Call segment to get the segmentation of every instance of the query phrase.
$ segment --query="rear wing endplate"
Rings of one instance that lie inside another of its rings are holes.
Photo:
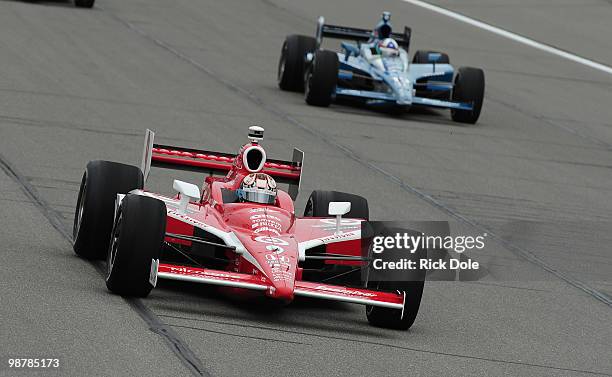
[[[145,184],[149,175],[151,167],[191,171],[208,175],[226,176],[232,168],[237,155],[211,151],[159,144],[154,143],[154,132],[148,129],[146,131],[141,169],[143,173]],[[262,172],[274,177],[277,182],[289,184],[288,192],[292,199],[296,199],[299,192],[304,154],[301,150],[294,148],[292,161],[267,159]]]

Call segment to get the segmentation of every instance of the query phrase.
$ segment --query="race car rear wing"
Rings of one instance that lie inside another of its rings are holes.
[[[145,139],[141,169],[146,183],[151,167],[190,171],[212,175],[224,176],[231,170],[237,155],[211,151],[159,144],[154,144],[154,132],[147,129]],[[274,177],[277,182],[289,184],[288,193],[294,201],[299,192],[303,159],[303,153],[300,149],[294,148],[292,161],[267,159],[262,172]]]
[[[334,25],[326,24],[323,17],[319,17],[317,25],[316,39],[317,43],[317,48],[321,45],[323,38],[332,38],[337,39],[352,40],[360,42],[368,42],[373,36],[373,32],[372,30],[357,28]],[[405,49],[408,50],[410,42],[411,30],[409,27],[404,27],[404,33],[391,33],[390,37],[396,40],[399,45]]]

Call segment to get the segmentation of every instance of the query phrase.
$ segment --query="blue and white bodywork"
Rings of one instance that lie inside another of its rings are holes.
[[[305,101],[309,106],[326,107],[338,99],[353,99],[372,106],[392,106],[400,109],[421,106],[450,109],[451,118],[456,122],[474,124],[479,118],[484,98],[485,82],[484,72],[481,68],[467,67],[453,68],[446,53],[423,50],[416,51],[413,60],[409,59],[408,51],[410,45],[411,29],[406,27],[400,32],[393,32],[390,22],[390,13],[384,12],[380,21],[373,30],[326,24],[323,17],[319,18],[315,37],[293,34],[286,37],[281,50],[277,74],[277,81],[280,89],[286,91],[303,92]],[[323,38],[342,39],[340,51],[322,49]]]
[[[387,27],[391,30],[389,13],[385,12],[381,21],[374,30],[367,35],[368,40],[363,42],[363,30],[345,28],[334,33],[330,28],[338,28],[333,26],[325,25],[323,17],[319,17],[317,32],[317,43],[319,47],[324,36],[330,36],[334,38],[344,37],[348,39],[355,39],[356,43],[343,41],[341,45],[341,52],[337,52],[339,64],[338,75],[338,82],[335,88],[335,98],[344,97],[362,99],[367,105],[394,105],[408,107],[415,105],[471,111],[474,106],[470,103],[454,102],[450,100],[455,72],[453,65],[437,62],[443,55],[439,53],[428,53],[428,64],[411,63],[406,48],[409,44],[410,32],[408,28],[403,34],[387,33],[391,37],[400,39],[399,55],[384,57],[380,54],[376,54],[376,45],[380,40],[381,28]]]
[[[368,105],[393,104],[403,106],[419,105],[466,110],[472,110],[472,105],[467,103],[453,102],[448,100],[453,87],[454,67],[449,64],[409,64],[407,51],[400,49],[400,55],[396,57],[382,57],[378,55],[371,56],[370,50],[371,46],[364,44],[358,46],[344,42],[342,46],[344,51],[338,53],[339,62],[338,81],[335,92],[336,97],[342,96],[363,98]],[[372,90],[352,88],[352,79],[367,75],[372,82]],[[439,94],[443,99],[429,97],[421,97],[417,95],[417,87],[423,92],[429,92],[433,95]],[[439,54],[430,54],[432,60],[436,59]],[[356,50],[359,55],[354,55]]]

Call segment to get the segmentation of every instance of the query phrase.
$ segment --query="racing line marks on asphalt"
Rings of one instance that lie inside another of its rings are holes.
[[[198,376],[210,377],[211,376],[204,368],[201,362],[197,356],[179,336],[167,325],[161,321],[157,315],[150,310],[140,299],[125,299],[128,303],[136,312],[140,314],[143,319],[149,326],[151,331],[162,336],[169,347],[189,369],[193,375]]]
[[[209,377],[211,376],[204,368],[201,362],[180,337],[170,328],[166,325],[152,312],[144,305],[140,299],[122,297],[141,317],[149,326],[151,331],[162,336],[167,344],[194,376],[200,376]],[[21,188],[21,190],[28,199],[42,211],[43,215],[49,222],[63,237],[72,246],[72,235],[65,225],[64,221],[66,220],[61,214],[56,211],[40,196],[37,191],[23,175],[0,153],[0,169]],[[101,275],[105,275],[105,269],[101,262],[92,262],[92,264]]]
[[[67,240],[72,244],[72,237],[69,231],[66,229],[64,224],[65,218],[56,211],[43,199],[39,195],[35,188],[29,183],[28,179],[21,175],[11,163],[0,153],[0,167],[8,177],[18,184],[25,196],[43,212],[43,214],[54,228]]]
[[[459,13],[419,0],[401,0],[401,1],[427,9],[437,13],[471,25],[514,41],[566,59],[589,67],[603,72],[612,75],[612,67],[594,61],[574,54],[569,52],[515,33],[469,17]]]
[[[547,124],[553,127],[561,129],[574,135],[590,142],[598,146],[608,150],[612,150],[612,145],[596,137],[591,136],[571,127],[563,125],[556,120],[552,119],[539,115],[523,109],[519,109],[516,105],[497,99],[488,98],[487,101],[493,102],[512,110],[520,112],[528,117],[532,118],[541,123]],[[570,121],[574,122],[573,120]]]
[[[489,234],[489,238],[494,240],[511,252],[534,264],[572,286],[590,295],[608,306],[612,308],[612,298],[585,283],[566,275],[537,256],[530,251],[515,245],[499,236],[489,228],[465,216],[419,189],[406,183],[399,177],[364,158],[348,147],[331,139],[325,134],[304,124],[295,118],[279,109],[267,103],[253,93],[216,74],[212,70],[163,41],[149,34],[113,13],[108,14],[124,26],[185,62],[190,64],[228,89],[242,95],[257,105],[320,140],[324,143],[341,151],[350,159],[382,175],[386,180],[396,184],[403,190],[414,195],[434,207],[454,218],[478,230]],[[419,1],[417,0],[401,0],[405,1]],[[612,67],[609,72],[612,74]]]
[[[188,326],[175,324],[168,324],[168,326],[176,327],[181,328],[212,333],[228,336],[258,340],[281,343],[285,343],[299,345],[312,345],[310,344],[301,342],[285,340],[281,340],[272,338],[260,337],[253,336],[242,334],[236,334],[223,331],[214,330],[197,327]]]
[[[414,352],[462,359],[475,360],[495,363],[515,365],[526,367],[541,368],[561,371],[608,376],[612,376],[608,373],[581,369],[575,369],[559,367],[548,365],[483,357],[461,354],[446,352],[435,351],[380,342],[376,342],[353,337],[346,337],[331,335],[324,335],[307,332],[282,329],[281,328],[255,325],[242,324],[225,321],[208,320],[196,318],[168,315],[160,315],[160,317],[172,318],[192,321],[197,322],[203,322],[233,326],[251,328],[299,335],[325,339],[336,340],[360,344],[364,344]],[[229,335],[235,335],[233,334],[207,330],[197,327],[170,325],[172,326],[183,327],[195,330],[205,331]],[[267,338],[262,339],[269,340]]]

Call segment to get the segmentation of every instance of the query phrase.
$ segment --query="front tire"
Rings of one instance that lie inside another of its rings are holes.
[[[412,326],[416,319],[419,309],[424,287],[424,281],[414,281],[410,282],[387,282],[386,284],[368,288],[380,291],[398,292],[402,292],[406,295],[402,318],[402,310],[366,305],[366,316],[370,324],[377,327],[400,330],[407,330]]]
[[[305,59],[307,53],[314,52],[316,46],[316,42],[315,38],[301,35],[290,35],[285,40],[283,44],[279,61],[277,76],[277,81],[280,89],[287,91],[303,92],[304,88],[304,83]]]
[[[484,73],[481,69],[469,67],[460,67],[454,81],[452,96],[452,101],[472,104],[473,110],[463,110],[451,109],[451,118],[456,122],[472,124],[476,123],[480,115],[484,97],[485,83]]]
[[[310,105],[315,106],[326,107],[331,104],[333,95],[337,84],[338,76],[339,63],[337,54],[332,51],[319,50],[316,53],[312,62],[307,70],[305,78],[305,101]]]
[[[113,222],[115,200],[118,193],[124,194],[134,189],[143,189],[143,175],[139,168],[124,164],[114,162],[97,160],[88,163],[80,187],[75,214],[73,228],[73,248],[76,254],[87,259],[104,259],[108,248]]]
[[[126,296],[146,297],[153,287],[150,281],[152,261],[159,259],[165,236],[166,218],[166,207],[164,202],[153,198],[137,195],[128,195],[124,197],[117,213],[107,256],[107,268],[106,285],[109,290],[119,295]]]
[[[407,330],[413,325],[419,310],[423,292],[426,271],[420,268],[420,259],[427,257],[427,250],[419,249],[412,253],[407,253],[402,249],[386,249],[381,255],[386,261],[394,261],[405,258],[415,262],[417,267],[413,270],[396,270],[390,272],[375,270],[371,264],[365,287],[376,291],[399,292],[405,295],[403,310],[366,305],[366,315],[369,323],[374,326],[384,328],[402,330]],[[417,237],[422,233],[397,229],[385,229],[380,235],[395,237],[396,234],[407,233]],[[369,254],[372,255],[372,249]]]

